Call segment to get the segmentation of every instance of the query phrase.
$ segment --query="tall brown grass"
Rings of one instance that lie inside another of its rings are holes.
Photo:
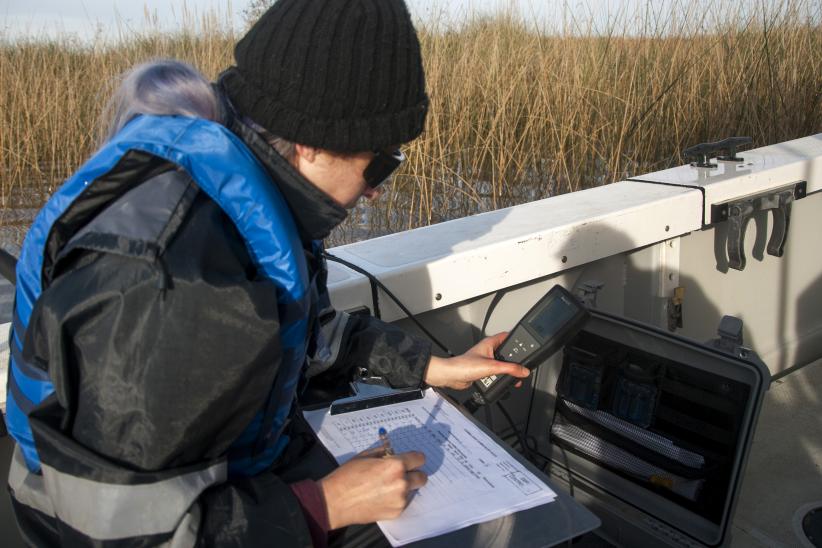
[[[234,38],[224,25],[210,16],[190,25],[191,29],[172,34],[126,32],[113,44],[99,40],[90,45],[69,39],[52,40],[0,41],[0,205],[5,207],[36,206],[64,179],[84,161],[94,149],[99,137],[99,120],[103,109],[121,74],[135,64],[152,58],[171,57],[188,61],[212,78],[229,63]]]
[[[688,145],[733,135],[750,135],[759,146],[820,132],[822,126],[822,30],[818,2],[786,0],[770,11],[740,12],[729,2],[717,6],[708,32],[698,14],[666,21],[647,20],[629,26],[630,14],[593,34],[583,20],[562,34],[539,32],[532,21],[513,13],[468,19],[458,26],[431,22],[418,24],[432,109],[423,136],[407,147],[408,162],[378,208],[359,212],[335,237],[337,242],[362,236],[353,229],[367,215],[372,232],[383,233],[607,183],[684,162],[679,152]],[[93,151],[97,119],[116,76],[135,63],[154,57],[172,57],[189,61],[211,78],[230,63],[234,35],[214,19],[173,35],[125,35],[114,45],[79,46],[65,41],[0,43],[0,199],[5,207],[36,206]],[[623,29],[644,28],[639,34]]]

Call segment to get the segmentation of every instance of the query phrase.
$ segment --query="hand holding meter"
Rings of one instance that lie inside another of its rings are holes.
[[[555,286],[535,304],[516,325],[494,354],[497,360],[520,364],[532,370],[545,361],[575,336],[589,317],[587,310],[573,295],[559,285]],[[473,383],[475,391],[467,405],[472,410],[479,406],[494,402],[506,393],[518,379],[508,375],[494,375],[477,380]]]

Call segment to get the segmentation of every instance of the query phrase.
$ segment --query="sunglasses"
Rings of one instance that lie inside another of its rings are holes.
[[[375,156],[365,170],[363,174],[366,183],[371,189],[376,188],[390,178],[393,172],[407,159],[400,149],[385,150],[375,151]]]

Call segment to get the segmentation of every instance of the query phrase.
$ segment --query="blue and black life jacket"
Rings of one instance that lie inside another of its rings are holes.
[[[40,464],[27,414],[55,391],[46,371],[24,361],[22,352],[25,333],[37,300],[52,280],[56,257],[74,234],[115,200],[142,182],[173,165],[184,169],[194,181],[231,219],[244,241],[260,275],[271,280],[277,287],[278,312],[281,324],[279,335],[283,354],[282,363],[268,401],[229,450],[229,472],[235,474],[252,475],[271,466],[289,441],[283,434],[305,359],[311,313],[312,295],[305,258],[292,215],[279,192],[255,157],[235,135],[217,123],[181,117],[139,116],[105,145],[54,194],[39,213],[26,237],[18,264],[14,316],[10,339],[10,358],[7,394],[7,427],[23,452],[28,468],[37,473]]]

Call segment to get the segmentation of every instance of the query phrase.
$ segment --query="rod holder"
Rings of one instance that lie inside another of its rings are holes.
[[[787,240],[790,223],[791,208],[794,201],[804,198],[807,191],[807,181],[801,181],[778,189],[711,206],[711,224],[727,221],[729,223],[727,240],[728,266],[736,270],[744,270],[746,263],[744,245],[745,229],[752,216],[759,211],[771,211],[773,215],[773,226],[767,246],[767,254],[781,258],[784,253],[784,247]]]

